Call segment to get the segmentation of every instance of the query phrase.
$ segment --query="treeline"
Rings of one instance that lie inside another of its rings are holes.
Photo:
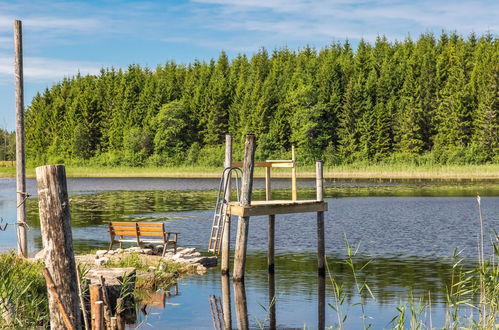
[[[8,130],[2,129],[0,127],[0,161],[14,161],[15,159],[15,132],[9,132]]]
[[[28,157],[34,163],[58,162],[107,165],[169,165],[192,164],[218,165],[222,163],[224,134],[228,132],[234,136],[236,144],[243,141],[246,133],[255,133],[258,143],[257,158],[289,158],[290,145],[296,144],[300,161],[307,162],[321,158],[332,164],[359,162],[407,162],[433,164],[499,162],[499,100],[499,39],[489,34],[464,38],[460,35],[443,33],[437,38],[431,34],[423,34],[417,40],[407,39],[402,42],[391,42],[380,36],[373,45],[362,40],[355,51],[348,42],[335,43],[319,51],[309,47],[295,51],[285,48],[269,52],[263,48],[253,56],[239,55],[231,61],[223,51],[217,59],[206,62],[195,61],[188,65],[167,62],[153,70],[132,64],[127,70],[102,69],[99,75],[77,76],[68,78],[35,96],[26,114]]]

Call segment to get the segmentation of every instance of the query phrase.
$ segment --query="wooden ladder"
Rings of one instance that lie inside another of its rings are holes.
[[[208,252],[219,254],[221,248],[225,221],[230,221],[230,216],[228,213],[228,209],[229,205],[225,195],[228,189],[231,178],[231,174],[234,170],[236,174],[236,187],[237,201],[239,201],[239,175],[243,173],[240,168],[234,167],[228,167],[224,169],[220,182],[213,220],[208,248]]]

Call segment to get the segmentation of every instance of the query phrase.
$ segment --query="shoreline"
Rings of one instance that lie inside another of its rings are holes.
[[[361,167],[347,166],[325,167],[324,172],[324,179],[417,179],[466,180],[499,180],[499,164],[490,164],[488,165],[458,165],[433,167],[425,166],[398,165],[390,167],[383,165],[374,165]],[[199,166],[185,167],[82,167],[67,166],[67,177],[76,178],[194,178],[220,178],[222,169],[215,167],[205,167]],[[312,166],[297,167],[297,177],[304,179],[315,178],[315,172]],[[0,178],[15,178],[15,167],[0,167]],[[272,178],[287,178],[291,176],[291,170],[277,168],[272,171]],[[254,178],[265,178],[265,173],[263,168],[255,168]],[[35,168],[27,168],[27,178],[35,178]]]

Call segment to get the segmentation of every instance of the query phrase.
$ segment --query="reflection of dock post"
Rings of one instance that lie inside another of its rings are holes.
[[[319,274],[318,277],[318,330],[325,329],[325,276],[323,276]]]
[[[229,213],[225,218],[223,225],[222,247],[221,270],[222,275],[229,274],[230,245],[230,227],[231,217]],[[224,167],[227,168],[232,166],[232,138],[230,134],[226,134],[226,139],[225,156]],[[224,199],[228,202],[230,201],[231,189],[231,177],[230,171],[225,172],[228,177],[223,180],[227,183]]]
[[[273,272],[269,272],[268,277],[268,282],[269,288],[268,286],[269,298],[269,321],[270,319],[269,329],[276,329],[276,307],[275,286],[275,275]]]
[[[317,248],[318,268],[318,272],[319,276],[325,276],[325,250],[324,215],[324,211],[317,211]],[[316,161],[316,197],[317,201],[323,201],[323,165],[322,161]]]
[[[247,135],[246,138],[244,156],[242,181],[241,188],[240,205],[243,207],[251,205],[251,197],[253,181],[254,160],[255,146],[255,135]],[[249,216],[239,216],[238,223],[237,233],[234,262],[233,277],[235,281],[242,281],[244,278],[247,244],[248,236]]]
[[[223,309],[223,313],[224,329],[232,329],[231,307],[230,286],[230,280],[228,276],[226,275],[222,275],[221,278],[222,289]]]
[[[240,281],[234,281],[235,301],[236,310],[237,326],[238,330],[244,330],[249,329],[248,314],[247,306],[245,289],[244,282]]]

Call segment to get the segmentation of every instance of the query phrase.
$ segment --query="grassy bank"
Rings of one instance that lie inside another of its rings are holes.
[[[326,166],[324,174],[326,178],[367,178],[378,179],[382,178],[391,179],[499,179],[499,164],[475,165],[450,165],[428,166],[419,166],[408,164],[386,164],[376,165],[354,164],[330,167]],[[162,167],[99,167],[95,166],[85,167],[69,166],[67,170],[68,177],[154,177],[177,178],[219,178],[222,170],[220,167],[194,166]],[[300,166],[297,172],[300,178],[315,178],[315,166]],[[0,177],[15,177],[15,166],[0,166]],[[276,168],[272,170],[273,177],[290,177],[290,169]],[[255,177],[264,177],[264,168],[255,168]],[[35,168],[27,168],[27,176],[33,178],[35,175]]]

